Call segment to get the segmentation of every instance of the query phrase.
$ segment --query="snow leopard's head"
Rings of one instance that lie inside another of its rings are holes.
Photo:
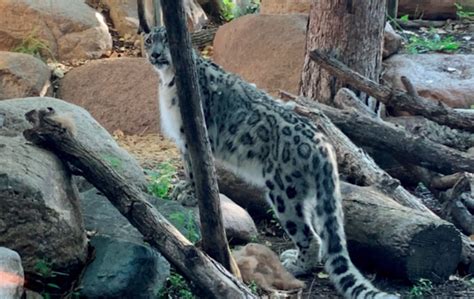
[[[159,70],[163,70],[170,67],[172,64],[167,35],[165,27],[153,27],[149,33],[145,34],[144,39],[144,44],[147,56],[148,59],[153,66]]]

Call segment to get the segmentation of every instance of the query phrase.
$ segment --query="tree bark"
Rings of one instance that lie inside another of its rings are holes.
[[[193,282],[199,293],[204,294],[206,298],[255,298],[248,288],[235,278],[219,264],[195,247],[175,228],[146,200],[147,196],[136,186],[126,181],[109,163],[77,141],[71,133],[55,116],[54,110],[48,109],[38,111],[34,110],[27,113],[26,118],[33,125],[32,129],[25,130],[23,134],[27,140],[56,154],[64,163],[68,163],[81,171],[83,176],[107,197],[110,201],[130,222],[143,236],[148,243],[162,253],[165,258],[187,279]]]
[[[474,132],[474,113],[465,112],[450,108],[441,102],[437,102],[412,94],[398,90],[392,90],[373,81],[354,71],[346,65],[337,59],[318,50],[314,50],[309,54],[310,58],[319,63],[322,67],[341,80],[374,97],[381,102],[385,104],[387,108],[391,108],[397,111],[407,111],[413,114],[421,115],[439,124],[448,126],[454,128]]]
[[[440,125],[421,116],[402,116],[398,117],[389,117],[384,119],[391,123],[399,125],[403,127],[409,132],[416,135],[425,137],[434,142],[462,151],[467,151],[469,148],[474,147],[474,134],[463,131],[456,130],[446,126]]]
[[[359,1],[338,0],[334,1],[315,1],[311,8],[306,39],[306,51],[301,83],[300,94],[323,103],[331,105],[332,100],[339,89],[347,86],[342,82],[313,61],[309,55],[315,49],[332,52],[339,59],[356,71],[373,80],[378,82],[381,70],[382,52],[382,45],[385,21],[385,1],[375,0]],[[366,101],[366,97],[362,95],[361,100]]]
[[[400,205],[369,187],[359,187],[346,184],[342,184],[342,192],[344,196],[343,205],[345,217],[345,229],[347,234],[349,250],[356,264],[360,264],[368,268],[374,268],[391,276],[409,280],[415,282],[421,278],[429,279],[434,282],[440,283],[445,281],[455,272],[460,259],[462,244],[460,233],[452,224],[446,221],[432,217],[425,213],[404,207]]]
[[[318,105],[317,107],[323,111],[340,130],[352,140],[357,143],[376,149],[390,151],[391,154],[400,161],[406,161],[429,169],[440,173],[449,174],[465,171],[468,172],[474,170],[474,157],[468,154],[434,142],[427,138],[420,136],[414,135],[402,128],[380,120],[368,117],[352,111],[342,111],[328,106]]]
[[[206,13],[212,22],[216,24],[222,24],[224,20],[223,16],[222,15],[222,10],[220,2],[220,0],[198,0],[198,2]]]
[[[237,276],[239,276],[239,270],[230,253],[225,233],[220,206],[220,201],[215,169],[206,127],[204,120],[197,80],[197,73],[192,54],[190,35],[186,28],[185,14],[182,1],[169,1],[161,0],[162,9],[168,37],[171,55],[176,72],[176,82],[184,131],[192,168],[194,175],[195,190],[198,202],[201,223],[202,239],[202,247],[208,254]]]

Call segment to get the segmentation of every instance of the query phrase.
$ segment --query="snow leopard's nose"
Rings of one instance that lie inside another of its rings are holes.
[[[156,59],[160,58],[161,54],[156,52],[154,52],[150,55],[155,59]]]

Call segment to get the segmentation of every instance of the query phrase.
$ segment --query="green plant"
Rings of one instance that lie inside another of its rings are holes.
[[[52,264],[44,260],[40,259],[35,263],[34,268],[34,273],[41,278],[37,281],[42,286],[43,290],[40,294],[45,298],[50,298],[55,295],[62,293],[62,289],[58,284],[51,282],[56,278],[60,276],[68,276],[68,274],[61,272],[52,270]]]
[[[167,278],[166,285],[160,290],[158,294],[158,298],[163,299],[173,298],[188,299],[193,299],[195,298],[190,289],[185,279],[178,273],[172,272],[170,276]]]
[[[431,51],[442,52],[454,52],[459,49],[460,45],[459,42],[455,41],[453,36],[448,36],[444,38],[439,36],[438,34],[433,34],[429,37],[411,36],[406,46],[407,51],[412,54],[422,53]]]
[[[10,51],[32,55],[39,58],[43,60],[48,57],[43,57],[43,55],[47,55],[54,60],[54,56],[51,50],[46,41],[36,36],[36,30],[35,30],[29,34],[15,47]]]
[[[176,168],[170,164],[166,162],[160,163],[156,169],[149,171],[145,171],[149,178],[148,192],[156,197],[164,199],[168,199],[168,197],[172,188],[172,181],[174,177],[176,177],[177,173]]]
[[[259,287],[255,281],[253,279],[248,285],[249,288],[252,293],[256,295],[259,295],[260,288]]]
[[[456,11],[456,13],[459,19],[473,19],[474,17],[474,11],[465,10],[463,6],[461,4],[457,3],[455,3]]]
[[[407,14],[405,15],[404,15],[399,18],[400,20],[401,21],[405,23],[408,22],[409,18],[409,15]]]
[[[200,235],[199,230],[194,220],[194,216],[192,211],[188,211],[188,213],[180,212],[176,212],[169,215],[169,219],[180,231],[185,230],[185,237],[194,244],[200,239]]]
[[[430,294],[433,288],[432,282],[428,279],[421,278],[415,283],[411,289],[409,294],[409,298],[415,299],[419,298],[423,298]]]
[[[234,19],[235,17],[235,10],[236,6],[235,3],[232,2],[232,0],[222,0],[222,12],[223,16],[226,21],[230,21]]]

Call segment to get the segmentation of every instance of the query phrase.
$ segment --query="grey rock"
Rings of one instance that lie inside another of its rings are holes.
[[[20,107],[12,106],[12,100],[0,101],[0,114],[5,115],[4,125],[0,129],[0,244],[8,246],[21,254],[25,271],[34,272],[34,266],[40,260],[50,261],[52,268],[73,270],[81,265],[86,259],[87,240],[84,232],[82,218],[78,204],[78,196],[77,191],[71,181],[71,176],[61,161],[52,153],[28,143],[21,134],[21,130],[27,127],[22,117],[24,113],[29,110],[26,106],[23,112]]]
[[[47,65],[39,59],[27,54],[0,51],[0,100],[22,97],[35,96],[45,96],[50,86],[50,71]]]
[[[29,39],[39,41],[45,44],[42,54],[46,57],[53,57],[60,61],[79,59],[99,58],[112,48],[112,40],[103,16],[87,5],[83,1],[71,0],[50,0],[46,1],[30,0],[1,0],[0,5],[1,16],[0,21],[0,50],[10,50],[18,46],[21,42]]]
[[[221,208],[224,225],[227,237],[234,243],[247,243],[255,240],[258,236],[258,232],[255,223],[246,210],[236,204],[230,199],[224,195],[220,193]]]
[[[46,97],[34,97],[30,98],[15,99],[0,101],[0,115],[5,115],[5,125],[0,127],[0,136],[19,137],[25,144],[26,142],[21,133],[32,126],[25,119],[24,114],[33,109],[38,109],[48,107],[53,107],[58,114],[63,114],[74,121],[76,129],[76,137],[79,141],[98,153],[101,157],[105,159],[128,181],[135,184],[145,191],[147,183],[142,170],[137,161],[123,149],[119,147],[111,135],[95,120],[91,116],[85,109],[58,99]]]
[[[440,101],[453,108],[470,108],[474,103],[474,55],[470,54],[433,54],[401,55],[397,54],[392,56],[383,62],[385,68],[383,79],[397,89],[405,90],[405,86],[401,83],[400,76],[406,76],[412,82],[419,95],[436,101]]]
[[[0,247],[0,298],[5,299],[20,299],[23,293],[24,275],[23,269],[20,256],[17,252],[5,247]],[[2,282],[2,276],[4,277]]]
[[[100,235],[91,238],[91,244],[95,249],[95,258],[87,267],[79,285],[80,294],[87,298],[155,298],[169,274],[170,270],[168,262],[157,252],[148,246],[113,238],[108,236]]]

